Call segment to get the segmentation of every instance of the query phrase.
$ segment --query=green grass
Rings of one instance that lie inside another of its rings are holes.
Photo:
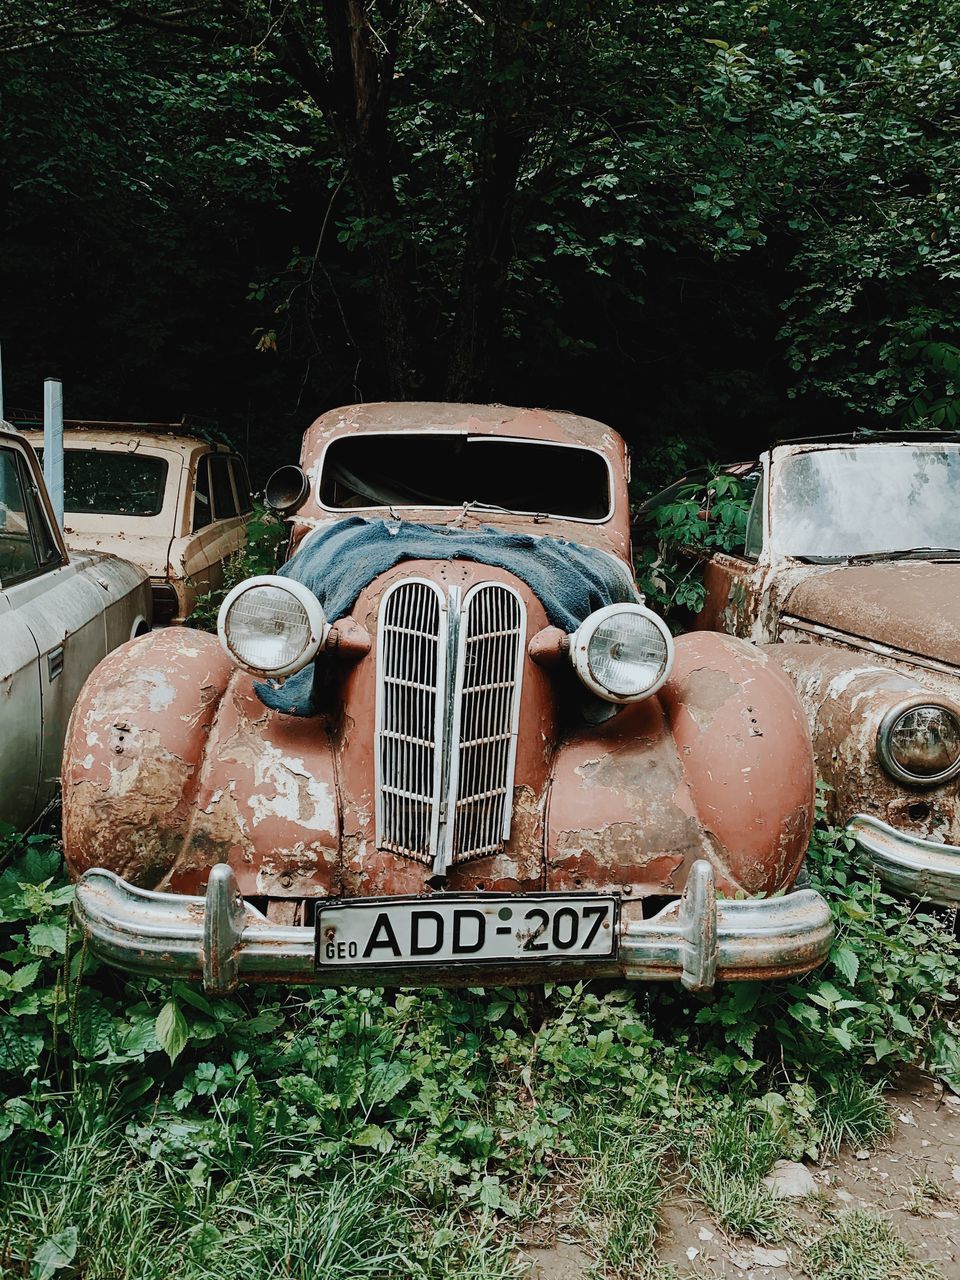
[[[691,1129],[686,1142],[687,1176],[689,1188],[706,1206],[720,1227],[735,1235],[747,1235],[761,1242],[780,1242],[789,1222],[783,1205],[772,1196],[762,1181],[781,1151],[769,1117],[738,1108],[717,1109],[713,1117]]]
[[[669,1154],[663,1135],[638,1124],[625,1123],[617,1113],[580,1117],[581,1172],[574,1223],[597,1258],[597,1275],[623,1277],[646,1275],[657,1237],[658,1211],[670,1187]]]
[[[43,1258],[55,1249],[82,1263],[83,1280],[115,1280],[121,1275],[148,1280],[260,1280],[322,1276],[326,1280],[357,1280],[392,1277],[413,1280],[512,1280],[518,1273],[511,1240],[498,1239],[491,1220],[465,1227],[455,1215],[429,1216],[405,1188],[405,1159],[395,1156],[356,1161],[319,1180],[294,1180],[274,1167],[248,1168],[229,1180],[198,1180],[191,1169],[138,1159],[120,1131],[108,1128],[90,1138],[68,1138],[34,1169],[5,1178],[1,1203],[5,1234],[0,1274],[20,1274],[43,1280]]]
[[[772,1162],[874,1143],[889,1125],[882,1084],[905,1063],[958,1060],[950,1017],[960,977],[960,955],[938,921],[885,896],[857,870],[839,834],[820,826],[811,854],[813,877],[832,904],[839,929],[833,955],[822,971],[784,983],[733,984],[703,1006],[672,987],[551,986],[527,990],[420,991],[248,989],[229,999],[210,1000],[194,985],[133,978],[96,966],[66,924],[70,894],[51,838],[0,832],[0,1273],[22,1280],[160,1280],[246,1280],[315,1275],[434,1280],[509,1280],[522,1274],[517,1247],[529,1222],[560,1204],[601,1276],[652,1276],[660,1209],[670,1195],[702,1202],[723,1231],[773,1244],[790,1232],[785,1210],[762,1186]],[[828,1219],[814,1262],[825,1280],[870,1280],[845,1234],[851,1225]],[[926,1275],[898,1260],[904,1280]]]
[[[840,1078],[830,1090],[821,1095],[819,1100],[822,1113],[821,1126],[822,1137],[821,1146],[824,1154],[836,1153],[844,1143],[856,1147],[868,1147],[886,1135],[892,1126],[890,1116],[880,1084],[866,1081],[858,1074],[852,1073]]]
[[[877,1213],[861,1210],[850,1210],[832,1215],[826,1230],[804,1250],[803,1265],[810,1280],[940,1280],[940,1272],[931,1264],[918,1261],[908,1246],[890,1222]]]

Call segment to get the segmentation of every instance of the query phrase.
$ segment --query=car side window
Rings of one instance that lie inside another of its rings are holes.
[[[0,454],[0,584],[9,585],[61,564],[63,559],[34,489],[34,484],[25,460],[18,449],[1,449]]]
[[[745,537],[744,556],[749,559],[754,560],[758,559],[763,549],[763,501],[764,487],[762,483],[762,474],[759,470],[756,474],[747,478],[754,486],[753,497],[747,519]]]
[[[229,459],[223,455],[211,455],[209,459],[214,514],[214,518],[219,520],[237,516],[237,506],[230,474]]]
[[[211,508],[209,471],[208,467],[209,455],[202,455],[197,464],[195,483],[193,517],[193,530],[198,531],[211,523],[213,517]]]
[[[244,515],[252,510],[252,500],[250,484],[246,466],[243,460],[238,457],[232,457],[231,464],[235,488],[240,511]]]

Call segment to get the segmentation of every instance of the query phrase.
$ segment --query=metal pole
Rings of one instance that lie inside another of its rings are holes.
[[[57,521],[62,530],[64,525],[64,467],[62,383],[56,379],[49,378],[44,381],[44,452],[43,465],[45,482]]]
[[[4,421],[4,408],[3,385],[2,352],[2,347],[0,347],[0,422]]]

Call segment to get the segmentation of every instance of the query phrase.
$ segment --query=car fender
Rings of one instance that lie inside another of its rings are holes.
[[[797,694],[777,663],[753,645],[729,636],[703,632],[677,638],[674,668],[659,694],[625,709],[604,724],[576,734],[559,752],[553,776],[549,806],[549,878],[552,889],[605,883],[629,893],[641,886],[670,895],[681,891],[693,861],[705,857],[714,865],[718,886],[727,894],[770,892],[792,885],[809,844],[815,777],[809,731]]]
[[[864,653],[811,643],[784,643],[763,647],[791,676],[811,726],[818,774],[827,785],[827,812],[835,821],[844,822],[856,813],[866,813],[925,837],[957,843],[960,836],[956,779],[939,786],[908,786],[892,778],[881,764],[877,749],[877,735],[883,718],[897,707],[928,701],[949,706],[960,716],[960,700]]]
[[[211,634],[173,626],[128,643],[103,661],[84,686],[71,720],[64,752],[64,843],[67,862],[75,875],[93,866],[106,867],[138,886],[196,893],[205,883],[211,864],[228,861],[235,867],[242,893],[294,895],[304,882],[312,893],[323,892],[336,864],[339,818],[332,755],[326,735],[315,721],[271,714],[256,698],[252,678],[237,670]]]

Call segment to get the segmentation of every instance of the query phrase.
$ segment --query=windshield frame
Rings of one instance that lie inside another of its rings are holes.
[[[314,490],[315,501],[322,511],[334,515],[401,512],[437,512],[458,513],[465,510],[493,518],[504,515],[548,519],[588,525],[608,524],[614,516],[616,495],[613,469],[610,458],[602,450],[586,444],[533,437],[441,428],[427,428],[420,429],[350,432],[335,436],[325,443],[318,460]],[[395,438],[403,435],[422,437],[460,437],[472,442],[490,441],[542,446],[558,449],[572,449],[590,453],[602,460],[607,475],[607,511],[603,517],[584,517],[539,510],[522,510],[472,503],[442,506],[417,504],[345,507],[330,507],[322,501],[321,494],[327,451],[334,445],[346,439],[381,437]]]
[[[792,550],[781,531],[789,527],[776,505],[776,497],[781,491],[781,472],[785,463],[802,454],[845,452],[856,450],[903,448],[912,450],[953,448],[960,459],[960,440],[902,438],[896,436],[886,439],[879,435],[868,440],[839,440],[835,443],[799,443],[775,445],[769,452],[765,473],[766,494],[764,504],[764,537],[769,559],[786,559],[810,565],[830,565],[845,564],[851,561],[869,562],[886,559],[893,560],[913,549],[922,536],[919,532],[909,548],[867,553],[851,550],[843,554],[819,555]],[[922,558],[914,553],[911,558]]]

